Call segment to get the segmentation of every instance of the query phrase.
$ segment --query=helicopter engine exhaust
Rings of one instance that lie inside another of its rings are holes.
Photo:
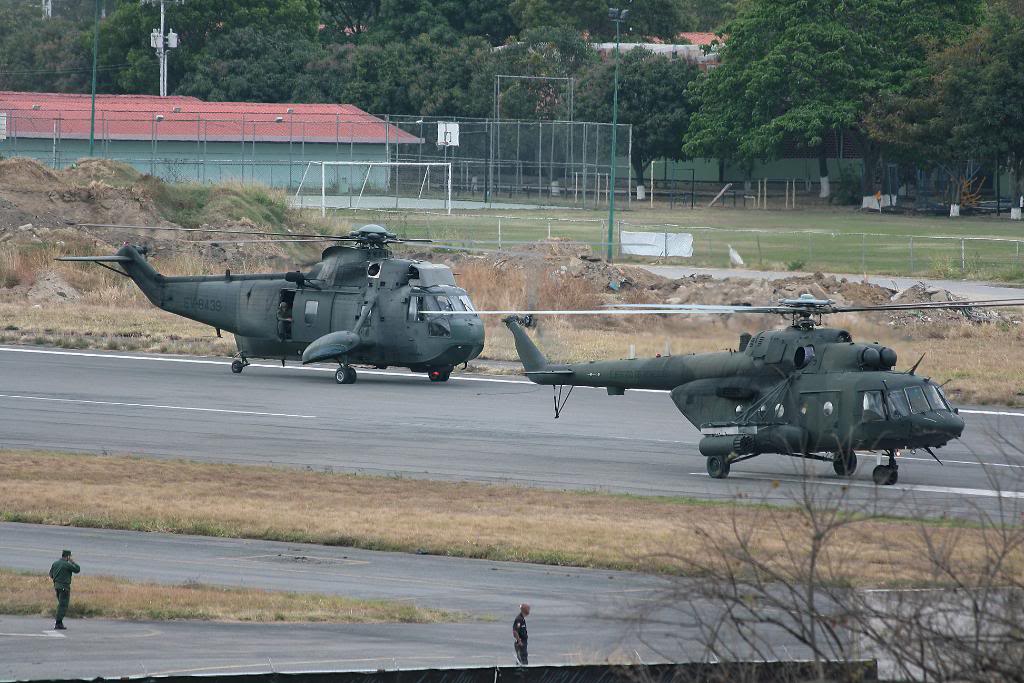
[[[760,430],[755,433],[709,435],[702,438],[698,445],[699,452],[706,457],[716,455],[725,457],[746,456],[772,452],[791,453],[805,453],[807,435],[804,429],[795,425],[777,425]]]
[[[699,443],[699,451],[704,457],[719,456],[727,457],[733,455],[741,456],[755,454],[755,435],[747,434],[735,435],[706,436]]]

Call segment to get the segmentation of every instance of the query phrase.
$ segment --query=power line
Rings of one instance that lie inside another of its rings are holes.
[[[0,76],[17,75],[48,74],[91,72],[91,67],[86,67],[82,68],[74,69],[50,70],[43,69],[33,70],[7,71],[0,71]],[[112,70],[123,69],[132,66],[129,62],[124,64],[103,66],[98,66],[96,70]]]

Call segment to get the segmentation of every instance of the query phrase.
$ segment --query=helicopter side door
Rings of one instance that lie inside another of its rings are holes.
[[[833,451],[839,448],[842,438],[839,432],[840,404],[841,391],[836,390],[801,392],[798,411],[800,416],[800,424],[806,431],[808,440],[807,445],[808,452],[823,451]]]
[[[292,308],[292,341],[306,343],[311,342],[331,331],[332,305],[335,293],[304,289],[296,292]]]

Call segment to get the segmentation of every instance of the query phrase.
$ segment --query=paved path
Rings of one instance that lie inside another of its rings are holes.
[[[701,435],[681,417],[665,392],[628,391],[624,397],[610,397],[602,390],[577,389],[560,419],[552,420],[550,390],[518,379],[455,375],[448,384],[429,383],[424,376],[398,372],[361,370],[357,385],[336,386],[331,368],[283,368],[271,363],[253,365],[240,375],[231,375],[226,360],[0,346],[0,447],[136,454],[158,458],[185,457],[206,461],[278,465],[424,478],[514,483],[533,486],[687,496],[721,500],[743,498],[784,504],[795,500],[808,484],[823,493],[846,494],[851,505],[876,507],[891,513],[975,515],[1024,505],[1024,461],[1003,445],[1024,443],[1024,410],[965,409],[965,437],[938,451],[947,464],[940,466],[924,453],[907,455],[896,487],[876,487],[869,477],[875,458],[867,456],[853,480],[837,479],[829,464],[769,455],[735,465],[728,480],[709,480],[696,447]]]
[[[1018,298],[1024,296],[1024,288],[1009,286],[1005,284],[965,280],[952,280],[880,275],[868,275],[867,280],[872,283],[902,291],[920,282],[924,282],[930,286],[948,290],[956,295],[972,299],[985,299]],[[705,274],[720,279],[724,278],[779,279],[812,274],[799,271],[765,271],[745,269],[700,268],[680,266],[642,266],[648,270],[665,277],[676,279],[696,274]],[[852,281],[861,281],[866,277],[862,274],[833,274],[839,278],[845,278]]]
[[[465,613],[462,623],[434,625],[227,624],[200,622],[131,623],[102,620],[68,620],[68,632],[49,632],[52,620],[30,617],[0,617],[0,679],[109,676],[194,672],[285,671],[512,664],[511,623],[519,602],[529,600],[534,610],[529,620],[532,664],[599,662],[616,655],[638,656],[647,662],[701,657],[696,629],[679,626],[680,616],[662,608],[659,617],[672,623],[639,623],[633,620],[659,598],[668,584],[664,579],[639,574],[379,552],[325,546],[0,523],[0,566],[44,573],[57,548],[71,547],[85,574],[103,574],[164,583],[198,582],[279,590],[312,591],[360,597],[403,600]],[[779,633],[777,642],[793,652],[794,644]]]

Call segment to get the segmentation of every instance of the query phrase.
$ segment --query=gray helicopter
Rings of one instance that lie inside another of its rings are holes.
[[[395,257],[388,245],[403,242],[426,242],[430,240],[402,240],[379,225],[367,225],[341,237],[231,230],[172,228],[179,231],[283,238],[275,241],[341,241],[323,250],[321,260],[308,271],[262,274],[170,277],[162,275],[147,261],[148,248],[126,244],[113,256],[65,256],[57,260],[93,262],[132,279],[152,303],[162,309],[233,334],[239,353],[230,368],[240,374],[252,358],[299,360],[304,364],[333,361],[339,365],[334,377],[339,384],[352,384],[358,379],[353,364],[384,368],[394,366],[427,373],[432,382],[446,382],[455,366],[477,358],[484,346],[484,328],[466,291],[458,287],[449,266]],[[91,226],[165,230],[139,226]]]

